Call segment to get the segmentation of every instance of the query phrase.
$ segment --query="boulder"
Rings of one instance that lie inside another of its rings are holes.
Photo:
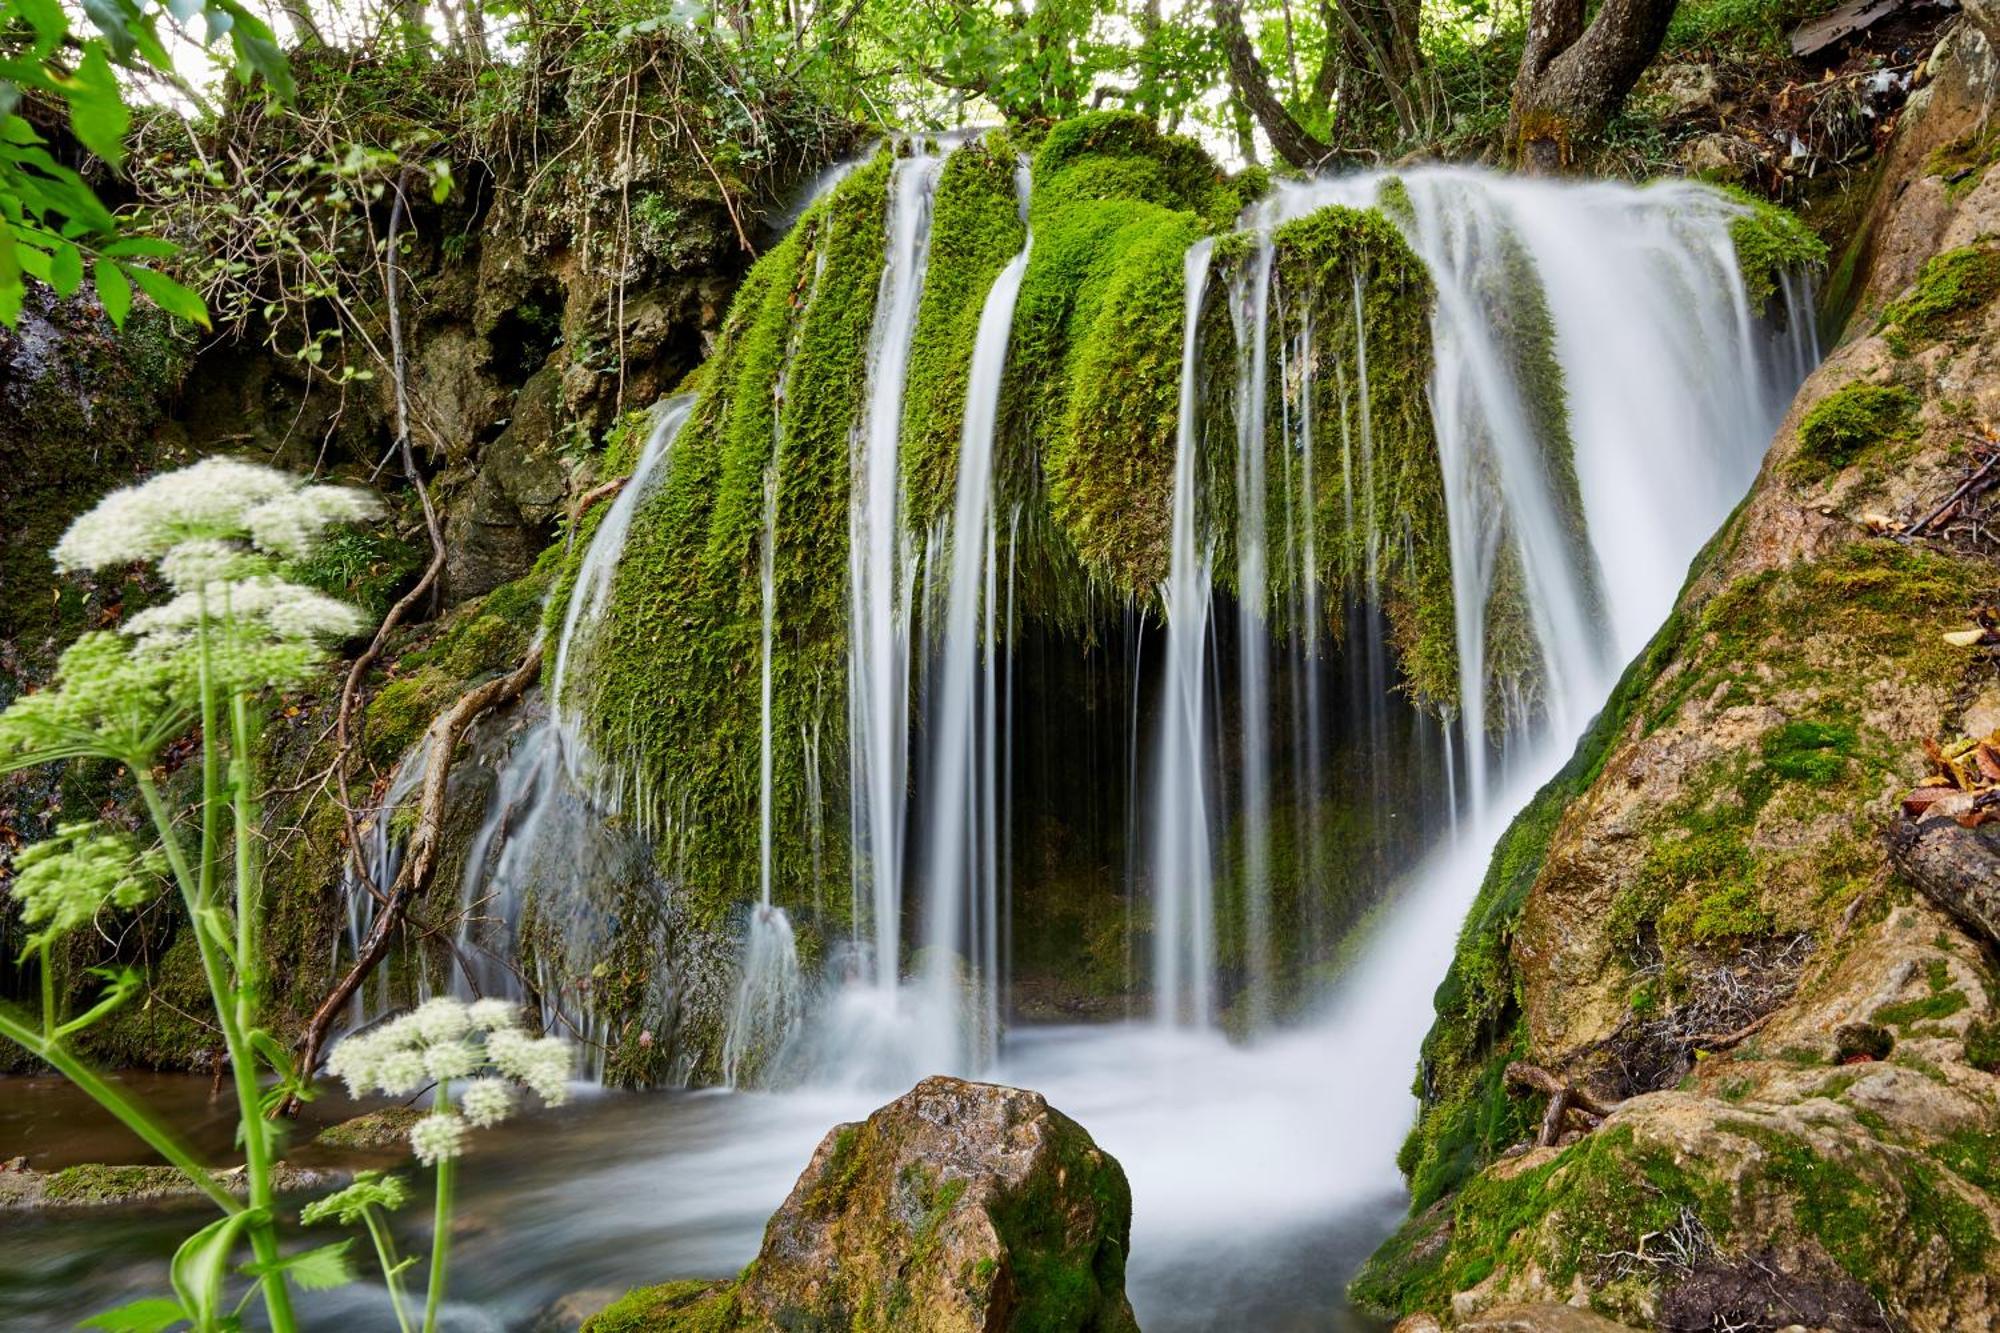
[[[928,1333],[1000,1333],[1004,1331],[1127,1333],[1138,1328],[1123,1289],[1130,1220],[1130,1193],[1122,1168],[1078,1125],[1031,1091],[934,1076],[858,1124],[839,1125],[824,1138],[784,1204],[768,1223],[758,1258],[735,1281],[673,1283],[634,1291],[584,1324],[586,1333],[752,1330],[924,1330]]]

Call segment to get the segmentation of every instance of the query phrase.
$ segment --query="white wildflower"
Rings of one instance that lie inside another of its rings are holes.
[[[446,1112],[430,1114],[417,1121],[411,1128],[409,1136],[413,1152],[424,1165],[434,1165],[441,1161],[456,1158],[461,1154],[467,1127],[465,1120],[456,1114]]]
[[[251,540],[262,550],[288,558],[298,558],[308,553],[326,527],[343,522],[363,522],[381,514],[380,502],[367,493],[342,486],[308,486],[273,497],[248,509],[243,516]]]
[[[269,571],[269,561],[255,555],[238,543],[218,538],[196,538],[176,545],[162,556],[159,563],[160,572],[177,591],[194,591],[216,582],[244,579]]]
[[[382,1092],[391,1096],[405,1096],[418,1091],[431,1080],[423,1052],[411,1049],[395,1049],[385,1053],[375,1065],[375,1084]]]
[[[460,1096],[459,1109],[470,1124],[477,1127],[490,1127],[507,1119],[515,1110],[515,1095],[511,1085],[498,1078],[483,1078],[468,1084]]]
[[[514,1029],[520,1025],[521,1017],[519,1006],[503,999],[487,998],[471,1002],[466,1011],[472,1027],[484,1031],[494,1031]]]
[[[238,582],[215,582],[197,590],[184,591],[167,603],[136,613],[124,622],[122,630],[137,639],[141,648],[156,652],[171,652],[185,645],[204,621],[211,625],[233,625],[239,632],[258,629],[283,642],[298,643],[344,638],[360,632],[365,622],[359,612],[346,604],[305,587],[271,575],[261,575]]]
[[[566,1099],[568,1078],[571,1067],[571,1053],[568,1044],[555,1037],[530,1038],[516,1031],[495,1031],[488,1037],[487,1052],[494,1065],[504,1073],[529,1087],[550,1105],[559,1105]]]
[[[470,1077],[483,1063],[480,1048],[470,1042],[462,1040],[447,1040],[426,1045],[422,1052],[425,1069],[431,1078],[438,1080],[460,1079]]]
[[[60,570],[96,569],[143,560],[156,560],[189,539],[234,537],[246,534],[245,513],[256,506],[295,489],[298,480],[276,469],[222,458],[211,458],[111,493],[73,523],[53,551]]]
[[[454,1041],[466,1035],[474,1026],[464,1002],[448,997],[436,997],[424,1002],[408,1016],[410,1029],[418,1040],[427,1043]]]

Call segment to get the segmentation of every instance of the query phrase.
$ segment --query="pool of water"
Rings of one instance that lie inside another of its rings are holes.
[[[1132,1027],[1032,1029],[1014,1034],[994,1079],[1040,1090],[1123,1163],[1133,1186],[1135,1234],[1127,1288],[1145,1329],[1375,1330],[1384,1326],[1347,1309],[1341,1289],[1369,1250],[1392,1228],[1405,1202],[1392,1163],[1397,1125],[1355,1124],[1342,1054],[1327,1031],[1304,1032],[1241,1049],[1213,1036]],[[882,1090],[614,1093],[581,1088],[573,1103],[480,1134],[464,1169],[448,1328],[464,1332],[574,1328],[558,1311],[590,1309],[636,1284],[733,1273],[755,1254],[765,1222],[832,1125],[861,1117],[887,1099]],[[18,1331],[69,1328],[87,1314],[164,1288],[166,1264],[178,1239],[204,1218],[199,1203],[0,1215],[0,1327]],[[42,1170],[82,1161],[139,1160],[121,1131],[55,1080],[0,1079],[0,1159],[23,1155]],[[200,1149],[222,1161],[231,1131],[226,1099],[211,1099],[208,1079],[154,1077],[134,1080],[135,1090],[170,1111]],[[390,1326],[379,1288],[360,1285],[312,1298],[309,1328],[349,1330]],[[313,1104],[299,1137],[361,1108],[338,1100]],[[424,1222],[415,1206],[405,1220],[419,1242]],[[325,1160],[302,1146],[291,1161]]]

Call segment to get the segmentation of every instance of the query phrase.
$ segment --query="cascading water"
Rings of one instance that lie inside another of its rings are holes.
[[[1132,603],[1113,616],[1132,689],[1113,709],[1130,740],[1124,844],[1128,949],[1150,950],[1152,1022],[1018,1032],[998,1041],[1014,911],[1006,892],[1015,795],[1038,780],[1016,759],[1015,559],[1026,521],[1006,504],[1001,391],[1028,253],[1015,256],[985,294],[970,368],[951,511],[919,548],[903,517],[904,388],[925,284],[931,203],[946,158],[919,150],[890,173],[886,258],[868,343],[866,400],[851,441],[847,648],[853,942],[823,994],[803,993],[791,920],[774,900],[774,685],[780,447],[764,480],[757,881],[723,1068],[732,1083],[784,1046],[786,1096],[682,1102],[675,1113],[728,1121],[659,1160],[667,1179],[701,1171],[702,1272],[746,1260],[759,1224],[830,1119],[855,1115],[922,1073],[979,1070],[1044,1091],[1126,1166],[1135,1191],[1132,1291],[1146,1327],[1212,1327],[1252,1321],[1253,1299],[1215,1277],[1220,1253],[1256,1287],[1272,1263],[1332,1306],[1343,1271],[1327,1259],[1328,1236],[1376,1238],[1403,1201],[1393,1156],[1413,1112],[1405,1081],[1466,908],[1511,814],[1556,766],[1671,603],[1689,561],[1749,483],[1788,393],[1814,361],[1803,283],[1782,283],[1786,336],[1775,338],[1749,303],[1728,230],[1737,206],[1703,188],[1538,183],[1443,167],[1402,172],[1389,216],[1432,282],[1427,403],[1442,483],[1458,696],[1443,725],[1395,695],[1402,650],[1383,608],[1413,537],[1376,485],[1395,448],[1384,401],[1394,350],[1371,340],[1363,277],[1311,294],[1290,287],[1277,230],[1327,205],[1376,208],[1388,178],[1370,175],[1284,186],[1248,216],[1249,245],[1187,249],[1167,571],[1157,610]],[[573,834],[596,819],[579,794],[564,680],[589,669],[589,639],[633,511],[672,439],[648,453],[587,551],[557,649],[550,719],[528,734],[503,773],[465,890],[477,913],[506,921],[533,875],[576,876]],[[1226,261],[1236,347],[1233,383],[1204,383],[1205,352]],[[1317,580],[1334,525],[1345,533],[1338,590]],[[819,809],[815,735],[803,736],[810,806]],[[1325,814],[1337,806],[1375,824],[1357,837]],[[1416,772],[1434,809],[1398,804]],[[1312,967],[1336,961],[1339,979],[1311,993]],[[1206,411],[1225,392],[1234,416],[1217,428]],[[1334,908],[1336,882],[1362,901]],[[904,957],[911,920],[924,946]]]
[[[897,160],[891,178],[887,226],[888,247],[870,340],[867,403],[855,441],[850,518],[849,702],[853,791],[851,827],[854,885],[853,920],[871,927],[862,969],[873,986],[882,1019],[893,1020],[900,977],[902,892],[909,733],[909,667],[914,563],[901,516],[900,442],[905,384],[928,252],[932,197],[942,163],[940,156],[922,152]]]
[[[1154,992],[1156,1012],[1165,1022],[1207,1027],[1213,1018],[1213,874],[1207,768],[1211,738],[1206,665],[1212,577],[1212,548],[1197,530],[1201,306],[1206,292],[1212,245],[1205,239],[1190,247],[1185,260],[1185,321],[1176,441],[1169,583],[1162,592],[1167,624],[1167,650],[1157,747],[1151,867],[1154,903]]]
[[[557,642],[543,718],[529,727],[512,745],[470,849],[461,885],[460,930],[455,953],[461,965],[452,985],[457,993],[521,997],[528,991],[516,967],[522,918],[531,888],[552,912],[581,911],[595,899],[590,889],[609,861],[630,860],[626,839],[603,824],[601,809],[615,802],[623,783],[584,745],[575,715],[566,709],[571,671],[588,664],[591,632],[604,610],[636,509],[669,464],[674,439],[693,412],[695,397],[683,394],[660,404],[635,469],[606,511],[580,561]],[[592,1015],[561,1013],[561,989],[538,951],[542,971],[533,990],[543,998],[545,1024],[590,1032]],[[564,947],[587,948],[588,931],[563,931]]]
[[[993,506],[995,433],[1014,308],[1029,256],[1026,247],[998,275],[987,297],[977,332],[963,424],[950,537],[949,576],[937,687],[932,705],[933,748],[928,805],[932,820],[924,895],[927,1007],[948,1042],[929,1067],[979,1067],[990,1061],[997,1045],[999,858],[997,836],[999,759],[994,725],[998,706],[994,669],[1003,648],[995,636],[997,552]],[[975,964],[975,975],[965,978],[955,963],[961,952]],[[967,989],[978,998],[968,1005]]]

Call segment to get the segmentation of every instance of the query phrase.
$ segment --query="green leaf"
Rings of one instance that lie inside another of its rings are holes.
[[[74,293],[80,284],[83,276],[83,264],[81,252],[77,246],[68,242],[62,242],[51,251],[50,273],[47,280],[59,295],[66,297]]]
[[[112,323],[122,329],[132,302],[132,287],[125,275],[114,261],[100,259],[93,265],[93,280],[96,293]]]
[[[69,106],[72,127],[83,145],[97,156],[115,167],[123,163],[124,138],[129,128],[130,114],[123,101],[114,71],[103,47],[94,43],[88,45],[73,77],[64,81],[64,93]]]
[[[292,1284],[305,1291],[326,1290],[349,1284],[355,1280],[355,1274],[347,1254],[354,1241],[348,1239],[317,1248],[288,1255],[270,1264],[245,1265],[241,1271],[247,1276],[261,1277],[270,1272],[283,1272]]]
[[[160,1297],[141,1299],[94,1315],[82,1321],[77,1328],[100,1330],[104,1333],[161,1333],[182,1323],[191,1322],[191,1317],[180,1302]]]
[[[221,1323],[227,1313],[225,1283],[231,1269],[231,1256],[248,1227],[263,1220],[263,1210],[251,1209],[227,1215],[192,1234],[177,1250],[171,1264],[171,1279],[189,1318],[197,1328],[205,1329]]]
[[[138,266],[124,266],[123,271],[160,308],[176,318],[208,329],[211,325],[207,310],[199,295],[176,281],[154,270]]]

